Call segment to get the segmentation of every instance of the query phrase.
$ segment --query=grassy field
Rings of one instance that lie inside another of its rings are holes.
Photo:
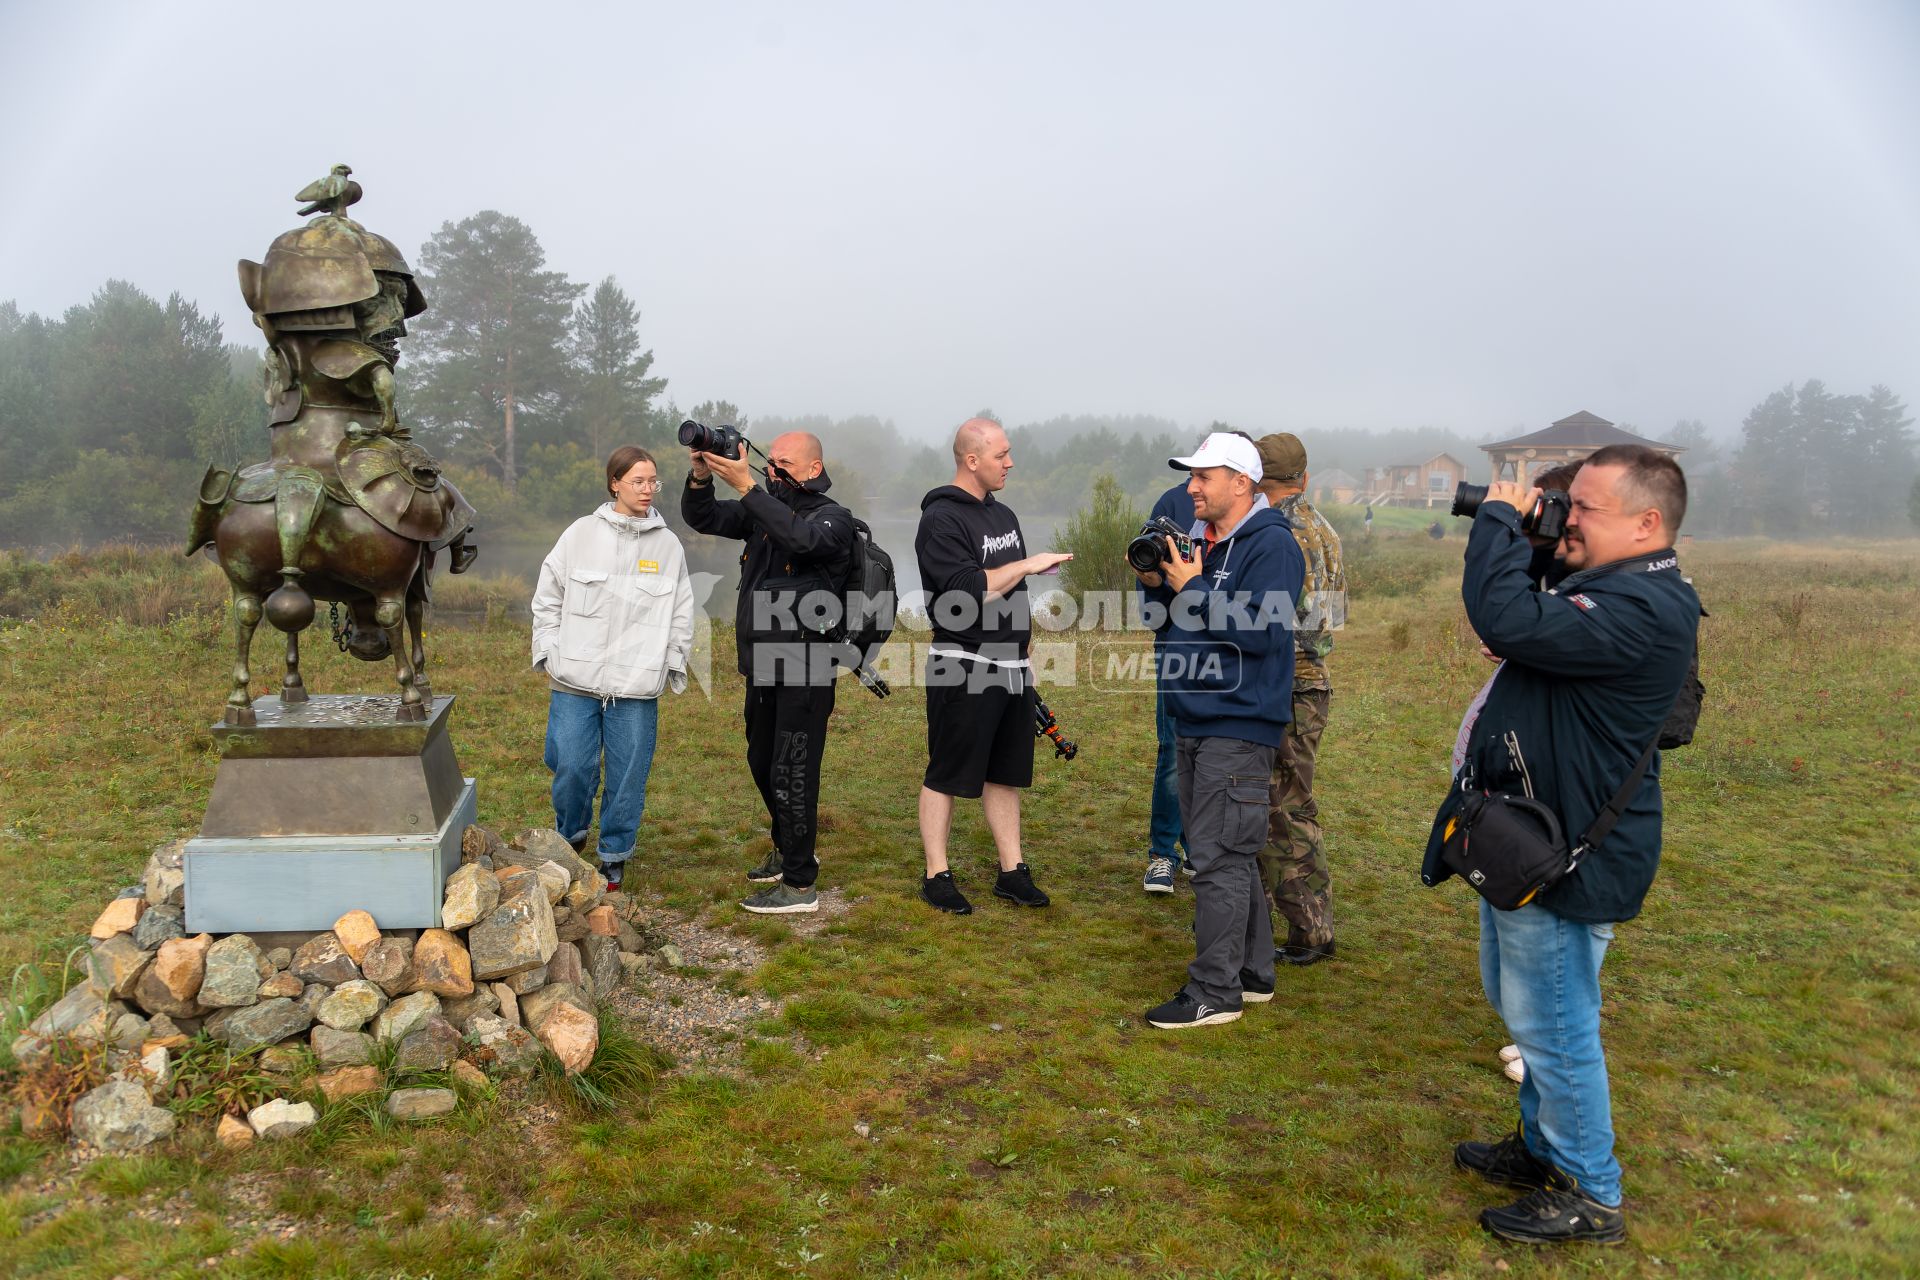
[[[1919,1268],[1920,889],[1915,876],[1920,810],[1920,545],[1703,544],[1684,560],[1714,615],[1702,633],[1707,705],[1695,745],[1666,757],[1666,859],[1643,918],[1623,927],[1607,961],[1605,1021],[1631,1235],[1625,1247],[1538,1252],[1491,1241],[1473,1215],[1509,1196],[1451,1169],[1450,1144],[1510,1128],[1513,1090],[1496,1068],[1502,1033],[1478,990],[1473,896],[1457,883],[1424,890],[1416,869],[1460,709],[1485,675],[1457,599],[1458,541],[1380,538],[1350,555],[1356,600],[1334,658],[1336,692],[1320,770],[1341,944],[1338,961],[1280,975],[1278,997],[1231,1026],[1177,1035],[1151,1031],[1138,1015],[1176,988],[1189,955],[1190,892],[1155,899],[1139,891],[1154,741],[1148,702],[1079,685],[1046,695],[1082,754],[1071,764],[1042,756],[1025,811],[1028,858],[1054,907],[1020,912],[987,896],[993,856],[976,807],[957,823],[953,864],[980,908],[968,919],[940,917],[919,903],[915,799],[925,731],[917,690],[881,702],[843,686],[828,753],[822,885],[845,892],[846,912],[810,934],[733,908],[766,841],[741,757],[737,680],[668,703],[633,888],[757,945],[765,961],[711,981],[776,1003],[736,1047],[740,1070],[677,1070],[611,1120],[488,1103],[429,1129],[325,1128],[320,1137],[230,1156],[196,1132],[156,1154],[73,1167],[64,1150],[0,1136],[0,1272],[15,1276],[1219,1275],[1899,1275]],[[205,728],[223,699],[227,634],[188,595],[145,626],[68,604],[0,624],[0,952],[9,969],[69,946],[155,843],[193,830],[217,762]],[[479,780],[482,821],[509,828],[547,821],[543,687],[524,673],[524,627],[501,620],[432,637],[437,691],[453,693],[461,764]],[[316,692],[383,688],[387,676],[314,644],[305,672]]]

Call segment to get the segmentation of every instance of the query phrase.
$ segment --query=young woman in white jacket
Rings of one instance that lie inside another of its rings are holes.
[[[643,448],[624,446],[614,451],[605,467],[610,500],[566,529],[543,563],[533,603],[532,666],[551,682],[545,761],[553,774],[552,795],[557,830],[578,850],[584,849],[605,762],[598,845],[599,869],[613,887],[620,885],[624,863],[633,855],[657,733],[657,699],[664,690],[684,691],[693,635],[694,600],[682,545],[652,505],[661,484],[653,457]]]

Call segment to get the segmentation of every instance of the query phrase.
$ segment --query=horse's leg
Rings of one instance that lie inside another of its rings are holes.
[[[424,647],[424,622],[425,598],[416,590],[410,590],[406,600],[406,620],[411,639],[411,657],[415,684],[427,706],[431,705],[432,693],[426,667],[426,655]]]
[[[308,700],[308,694],[301,677],[299,665],[299,630],[286,632],[286,668],[280,697],[283,704],[303,703]]]
[[[236,663],[233,672],[234,683],[226,702],[224,720],[231,725],[254,725],[256,721],[249,694],[250,673],[249,662],[250,647],[254,633],[263,615],[261,600],[258,593],[245,589],[236,583],[232,587],[232,609],[237,647]]]
[[[415,677],[409,650],[405,642],[404,625],[406,614],[404,587],[401,594],[376,594],[375,622],[385,632],[396,663],[396,677],[401,689],[401,704],[396,715],[399,720],[423,720],[427,718],[427,710]]]

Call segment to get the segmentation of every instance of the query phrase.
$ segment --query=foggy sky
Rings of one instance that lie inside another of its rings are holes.
[[[642,333],[680,406],[727,397],[751,414],[873,413],[930,434],[987,405],[1015,423],[1066,413],[1143,413],[1258,428],[1446,426],[1470,435],[1534,429],[1581,407],[1654,434],[1689,416],[1724,435],[1774,386],[1815,376],[1846,392],[1881,382],[1920,402],[1920,6],[1898,0],[1715,0],[1582,6],[1465,3],[456,5],[55,4],[0,0],[0,298],[54,316],[115,276],[163,297],[174,289],[223,316],[228,340],[258,345],[233,268],[296,222],[293,192],[343,161],[367,191],[352,213],[415,259],[437,227],[491,207],[528,222],[556,268],[585,283],[613,274],[642,309]]]

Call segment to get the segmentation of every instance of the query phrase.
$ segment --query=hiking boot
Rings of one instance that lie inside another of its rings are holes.
[[[1462,1142],[1454,1148],[1454,1162],[1458,1168],[1474,1172],[1494,1183],[1526,1189],[1537,1189],[1547,1186],[1555,1175],[1552,1167],[1535,1157],[1527,1147],[1521,1134],[1517,1131],[1498,1143]]]
[[[1027,865],[1023,861],[1011,870],[998,872],[993,892],[997,896],[1026,907],[1047,907],[1050,902],[1049,897],[1035,886]]]
[[[607,891],[618,891],[621,887],[624,862],[609,862],[601,861],[597,868],[600,875],[605,879]]]
[[[1537,1188],[1511,1205],[1483,1210],[1479,1219],[1485,1230],[1502,1239],[1533,1244],[1584,1242],[1609,1244],[1622,1242],[1627,1236],[1621,1207],[1607,1207],[1580,1192],[1576,1186],[1556,1172],[1552,1186]]]
[[[758,865],[747,873],[747,879],[754,883],[769,883],[781,880],[783,873],[783,855],[777,850],[771,850]]]
[[[1290,943],[1275,949],[1275,961],[1298,966],[1309,965],[1335,957],[1335,943],[1330,940],[1324,944],[1317,946]]]
[[[1241,1018],[1241,1009],[1220,1007],[1207,1002],[1195,1001],[1183,988],[1168,1001],[1145,1012],[1145,1019],[1152,1026],[1162,1029],[1182,1029],[1230,1022]]]
[[[973,909],[970,903],[959,890],[950,871],[944,871],[934,876],[925,878],[921,890],[923,900],[942,911],[958,915],[971,914]]]
[[[1262,1003],[1272,1000],[1275,990],[1275,985],[1272,981],[1262,982],[1251,970],[1243,969],[1239,975],[1243,1004]]]
[[[1148,861],[1142,888],[1148,893],[1169,894],[1173,893],[1173,883],[1175,864],[1173,858],[1162,856],[1152,856]]]
[[[741,908],[756,914],[785,914],[812,913],[818,911],[818,893],[813,887],[799,888],[780,881],[740,902]]]

